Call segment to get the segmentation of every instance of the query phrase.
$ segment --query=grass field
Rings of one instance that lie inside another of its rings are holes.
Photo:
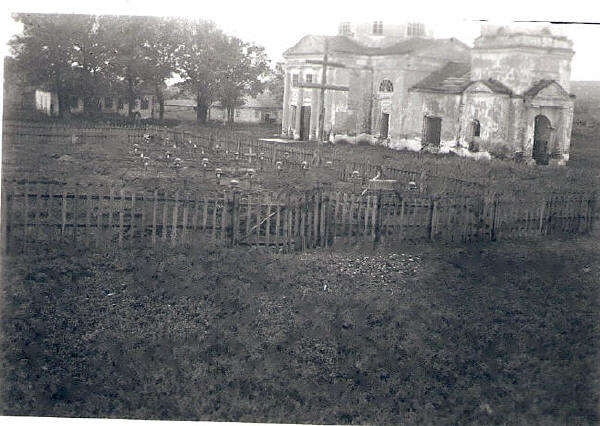
[[[65,245],[39,245],[26,255],[1,257],[0,415],[20,415],[357,424],[598,424],[600,420],[600,293],[600,242],[596,236],[576,239],[460,246],[410,244],[375,252],[360,248],[334,251],[315,250],[299,255],[273,254],[254,249],[191,246],[124,252],[91,250]],[[600,141],[594,126],[574,129],[571,158],[568,168],[527,168],[509,163],[476,163],[462,159],[391,151],[381,147],[336,147],[350,160],[394,163],[416,166],[425,164],[472,179],[488,178],[492,168],[499,186],[542,184],[543,189],[558,187],[564,178],[574,187],[592,189],[600,167]],[[132,159],[125,140],[107,139],[101,145],[90,141],[71,146],[64,152],[49,144],[18,150],[4,142],[3,178],[30,177],[99,183],[122,182],[128,185],[180,185],[180,180],[132,178]],[[299,171],[278,176],[265,174],[259,177],[267,185],[299,187],[311,185],[313,176],[302,176]],[[255,125],[218,130],[242,137],[271,136],[276,129]],[[213,133],[215,128],[189,129]]]
[[[124,254],[80,251],[71,247],[43,247],[27,257],[4,257],[2,267],[2,415],[16,415],[182,419],[301,423],[456,424],[598,424],[599,393],[599,241],[591,239],[462,247],[436,246],[407,246],[389,253],[315,251],[298,257],[257,252],[198,247]]]

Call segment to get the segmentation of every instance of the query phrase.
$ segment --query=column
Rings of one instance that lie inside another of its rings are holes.
[[[310,129],[310,133],[309,140],[318,140],[318,124],[320,103],[319,100],[319,89],[311,89],[311,106]]]
[[[284,97],[283,101],[282,122],[282,136],[290,136],[290,127],[291,127],[289,122],[290,118],[290,74],[286,68],[284,79]]]
[[[297,103],[296,116],[296,121],[294,124],[294,135],[293,133],[294,140],[300,140],[300,132],[302,113],[303,95],[303,90],[300,86],[297,90],[297,100],[296,105]],[[301,71],[299,71],[299,76],[298,81],[300,85],[303,81],[303,76]]]

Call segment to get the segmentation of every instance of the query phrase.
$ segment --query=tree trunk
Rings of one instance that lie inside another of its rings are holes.
[[[234,123],[234,118],[235,108],[232,106],[228,106],[227,109],[227,120],[230,124]]]
[[[134,107],[135,105],[135,101],[134,84],[132,76],[130,74],[129,70],[127,70],[127,74],[128,94],[128,118],[132,118],[134,113],[133,112]]]
[[[206,124],[207,118],[208,106],[204,100],[203,100],[199,94],[197,96],[197,101],[196,116],[197,122],[201,123],[202,124]]]
[[[163,93],[161,89],[158,84],[155,87],[155,92],[156,96],[159,106],[159,119],[161,123],[164,119],[164,98]]]
[[[59,86],[57,89],[58,107],[58,118],[70,118],[70,96],[68,92]]]

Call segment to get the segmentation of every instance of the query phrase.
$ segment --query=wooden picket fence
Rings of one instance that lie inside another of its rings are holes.
[[[519,197],[490,194],[480,197],[436,197],[418,193],[372,192],[362,195],[321,191],[274,193],[244,190],[206,191],[170,191],[158,189],[140,192],[114,187],[70,185],[47,182],[5,182],[2,191],[2,244],[5,252],[22,252],[32,245],[41,242],[69,241],[86,246],[112,246],[124,248],[168,243],[174,245],[195,241],[214,241],[230,246],[266,246],[289,252],[314,248],[366,243],[374,246],[409,241],[469,242],[515,239],[536,239],[558,234],[585,234],[592,230],[595,214],[595,193],[542,194]]]

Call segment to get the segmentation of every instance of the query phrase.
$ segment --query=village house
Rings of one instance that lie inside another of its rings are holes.
[[[345,137],[364,134],[397,148],[441,150],[502,152],[507,156],[521,157],[542,164],[553,162],[563,164],[568,160],[573,111],[573,96],[569,94],[570,65],[573,54],[572,42],[563,36],[554,34],[548,27],[518,28],[484,25],[472,48],[455,39],[434,39],[421,23],[390,26],[378,20],[370,25],[342,23],[336,36],[306,36],[285,52],[285,85],[282,126],[282,136],[302,140],[321,140],[320,123],[325,136],[341,135]],[[321,107],[324,113],[323,124],[319,122]],[[322,92],[325,100],[320,104]]]
[[[234,113],[234,123],[281,123],[282,115],[282,108],[281,103],[268,91],[266,90],[254,97],[250,96],[245,96],[243,100],[243,105],[236,107]],[[185,120],[196,120],[196,101],[193,99],[171,99],[165,101],[165,118]],[[207,119],[211,121],[223,122],[227,122],[227,109],[223,108],[220,102],[214,102],[210,107],[207,114]]]
[[[255,96],[244,96],[242,105],[235,108],[234,113],[234,122],[241,123],[281,123],[282,113],[282,108],[280,104],[268,90]],[[223,122],[227,120],[227,111],[219,102],[215,102],[210,106],[208,114],[208,119]]]
[[[38,111],[50,116],[56,116],[59,114],[58,103],[58,95],[54,92],[37,89],[35,91],[35,109]],[[154,95],[148,94],[139,96],[135,100],[135,104],[132,110],[135,117],[142,119],[154,118],[158,117],[158,104]],[[98,102],[97,111],[103,113],[112,113],[124,116],[128,116],[128,104],[127,99],[117,95],[108,95],[100,98]],[[69,112],[73,114],[80,114],[84,112],[84,102],[82,98],[78,96],[70,96]]]

